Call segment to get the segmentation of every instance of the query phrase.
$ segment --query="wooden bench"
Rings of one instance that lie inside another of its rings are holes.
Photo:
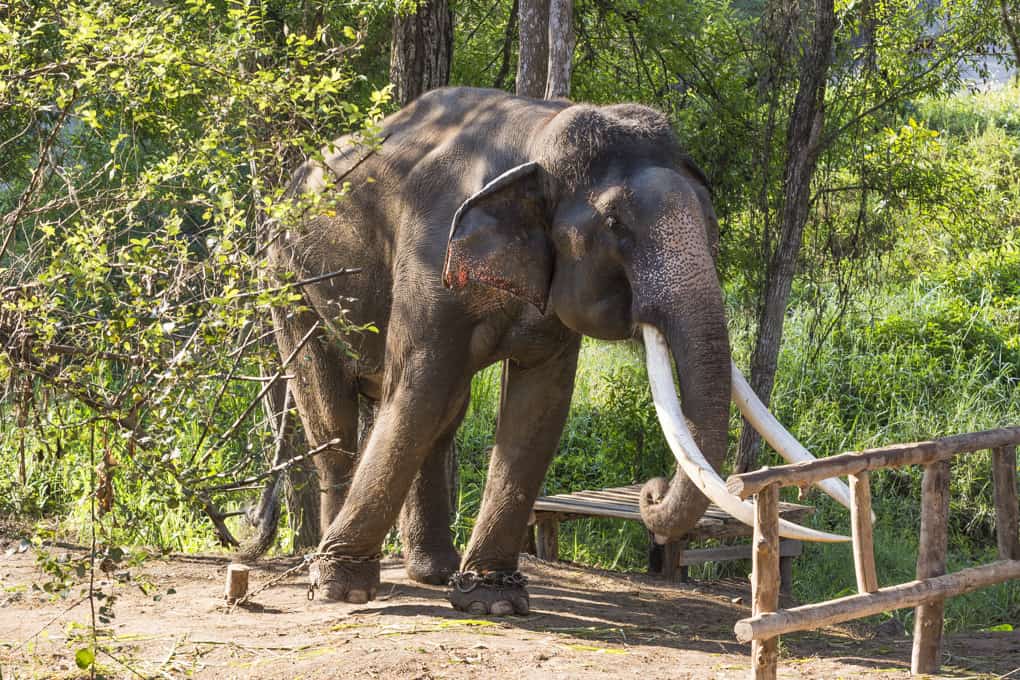
[[[642,522],[639,507],[641,484],[627,486],[540,497],[535,501],[531,523],[535,527],[534,552],[539,558],[554,561],[558,559],[558,527],[560,522],[587,517],[615,518]],[[658,573],[669,579],[686,581],[688,566],[713,562],[725,562],[752,558],[752,546],[748,543],[700,549],[685,549],[691,543],[707,539],[726,539],[752,537],[752,528],[731,517],[715,505],[711,505],[692,531],[677,541],[663,541],[658,537],[652,537],[649,555],[649,573]],[[793,560],[802,553],[801,541],[782,539],[780,547],[781,591],[790,594]],[[780,503],[780,514],[785,519],[800,523],[815,511],[813,507],[789,503]]]

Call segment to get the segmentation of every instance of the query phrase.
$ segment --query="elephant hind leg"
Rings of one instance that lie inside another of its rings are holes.
[[[340,350],[322,335],[308,340],[288,367],[288,372],[294,375],[290,387],[310,447],[316,447],[335,440],[334,444],[314,458],[318,479],[318,492],[320,501],[319,530],[321,537],[343,505],[355,464],[354,454],[358,449],[358,390],[357,381]],[[277,343],[283,356],[288,356],[316,321],[313,313],[289,314],[283,309],[273,309]]]

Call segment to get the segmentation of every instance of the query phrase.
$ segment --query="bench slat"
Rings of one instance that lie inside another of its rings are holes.
[[[629,486],[583,491],[539,497],[534,504],[534,511],[539,512],[570,514],[575,517],[585,516],[617,518],[641,521],[639,503],[641,483]],[[699,522],[699,528],[722,525],[739,524],[737,520],[715,505],[710,505]],[[795,519],[806,517],[814,512],[814,507],[790,503],[780,503],[780,513],[784,518]]]

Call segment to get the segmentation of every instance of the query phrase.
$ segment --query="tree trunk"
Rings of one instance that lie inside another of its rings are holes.
[[[824,121],[824,99],[835,26],[833,0],[814,0],[814,22],[809,45],[801,60],[798,90],[787,133],[783,204],[780,211],[779,241],[770,258],[755,345],[752,355],[750,384],[764,404],[769,405],[782,338],[783,324],[803,234],[809,211],[811,182],[816,167]],[[760,443],[757,433],[745,422],[742,432],[736,472],[745,472],[756,467]]]
[[[394,84],[396,101],[403,107],[428,90],[448,85],[453,48],[452,15],[447,0],[422,0],[415,13],[395,16],[393,21],[390,68],[390,80]]]
[[[549,0],[519,0],[519,54],[516,84],[516,93],[521,96],[540,98],[544,97],[546,90],[546,77],[549,55],[548,33],[549,19]]]
[[[519,5],[519,0],[514,0],[510,10],[506,25],[503,44],[501,52],[501,61],[499,69],[494,79],[493,87],[497,89],[503,89],[509,71],[512,51],[512,45],[517,32],[517,21]]]
[[[1020,82],[1020,32],[1017,28],[1016,23],[1013,17],[1013,13],[1017,11],[1017,7],[1010,8],[1010,0],[1000,0],[1000,14],[1002,19],[1004,31],[1008,38],[1013,51],[1014,61],[1014,66],[1017,70],[1014,77]]]
[[[548,99],[569,97],[575,41],[573,23],[573,0],[549,0],[548,39],[548,56],[547,79],[544,96]]]

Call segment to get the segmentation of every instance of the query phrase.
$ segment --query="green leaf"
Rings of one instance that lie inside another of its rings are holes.
[[[75,663],[79,669],[86,670],[93,666],[95,660],[95,655],[93,650],[88,648],[80,648],[75,654]]]

